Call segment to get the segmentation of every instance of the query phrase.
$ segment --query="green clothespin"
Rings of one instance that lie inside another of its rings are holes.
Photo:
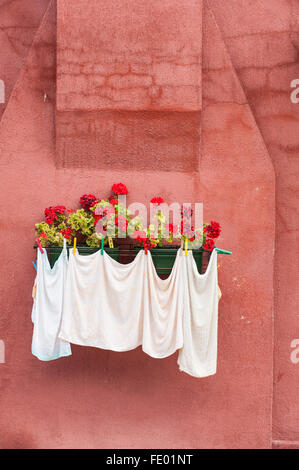
[[[103,255],[104,249],[104,236],[101,240],[101,255]]]
[[[232,252],[225,250],[217,248],[214,249],[218,252],[217,253],[221,254],[225,254],[232,255]]]

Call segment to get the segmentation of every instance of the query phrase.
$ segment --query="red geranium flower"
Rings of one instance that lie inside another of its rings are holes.
[[[48,238],[46,234],[43,232],[42,231],[39,235],[39,238],[41,238],[41,237],[45,239],[47,239]]]
[[[122,183],[117,183],[119,184],[113,184],[112,189],[113,192],[118,195],[126,195],[128,194],[128,190],[126,186]]]
[[[215,243],[214,240],[210,239],[209,239],[204,243],[203,248],[209,251],[212,251],[214,247]]]
[[[64,230],[59,231],[61,232],[64,237],[64,238],[69,239],[72,234],[72,229],[68,228]]]
[[[45,218],[47,223],[51,225],[52,223],[58,219],[59,215],[63,215],[66,209],[66,207],[61,205],[57,206],[50,206],[50,207],[45,209]]]
[[[164,203],[164,199],[161,197],[155,197],[153,198],[152,198],[150,202],[153,204],[155,204],[159,205]]]
[[[113,197],[114,198],[109,199],[111,205],[112,204],[114,206],[118,204],[119,203],[118,200],[119,199],[117,199]]]
[[[177,226],[172,224],[171,222],[170,224],[166,224],[165,227],[166,230],[171,234],[173,234],[177,232],[178,228]]]
[[[92,194],[84,194],[80,199],[80,205],[85,209],[90,209],[97,201],[98,203],[97,197]]]
[[[93,214],[94,220],[94,225],[98,224],[97,223],[103,216],[102,214]]]
[[[172,233],[174,232],[174,228],[172,223],[168,224],[167,225],[166,223],[165,228],[168,232]]]
[[[204,231],[208,237],[213,238],[213,239],[218,238],[221,232],[221,227],[219,223],[214,221],[211,221],[210,224],[205,227],[204,226]]]

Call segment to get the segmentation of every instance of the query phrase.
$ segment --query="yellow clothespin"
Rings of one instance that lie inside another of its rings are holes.
[[[110,248],[114,248],[113,241],[114,240],[110,237],[108,237],[108,241],[109,245]]]
[[[73,252],[74,255],[76,252],[76,236],[74,239]]]
[[[188,241],[186,238],[185,243],[185,256],[187,256],[188,252]]]

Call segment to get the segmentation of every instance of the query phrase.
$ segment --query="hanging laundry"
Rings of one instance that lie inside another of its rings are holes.
[[[67,259],[66,240],[64,240],[64,247],[60,255],[53,268],[51,269],[46,250],[44,249],[42,254],[38,249],[37,260],[37,274],[35,282],[36,287],[33,307],[32,312],[32,320],[34,324],[32,343],[32,354],[42,361],[47,361],[71,355],[71,348],[69,343],[58,338],[58,334],[60,329],[63,301],[64,289],[68,260]]]
[[[62,324],[59,337],[73,343],[118,351],[127,351],[142,345],[143,350],[152,357],[161,358],[172,354],[183,345],[182,317],[183,307],[183,294],[180,288],[181,276],[180,264],[181,260],[178,255],[171,274],[167,280],[161,280],[157,274],[150,253],[146,255],[144,251],[140,251],[132,263],[126,264],[121,264],[111,258],[107,253],[99,251],[91,255],[86,256],[70,253],[68,274],[66,284]]]
[[[141,251],[130,264],[121,264],[114,260],[104,251],[102,255],[100,250],[93,254],[85,256],[79,254],[77,250],[75,254],[70,250],[62,322],[59,337],[72,343],[117,351],[125,351],[133,349],[142,344],[142,330],[143,324],[142,319],[144,285],[145,259]]]
[[[213,250],[206,273],[198,274],[197,266],[191,250],[185,255],[184,249],[179,249],[170,276],[166,279],[160,279],[156,272],[150,252],[140,251],[130,264],[121,264],[100,250],[93,254],[86,256],[80,255],[77,250],[70,250],[68,263],[65,246],[59,258],[51,271],[46,251],[42,254],[38,251],[38,269],[36,282],[37,288],[32,314],[34,325],[32,352],[43,361],[71,354],[70,343],[118,351],[128,351],[141,345],[144,352],[155,358],[164,358],[179,350],[178,362],[180,370],[196,377],[204,377],[216,373],[217,353],[217,335],[219,291],[217,276],[217,251]]]
[[[205,377],[216,373],[217,359],[217,338],[218,316],[218,292],[217,269],[217,253],[215,249],[211,256],[207,270],[203,275],[199,274],[197,268],[193,255],[186,257],[184,276],[186,280],[185,287],[185,300],[183,322],[184,345],[179,352],[178,363],[180,370],[185,372],[195,377]]]
[[[142,250],[143,256],[147,261],[146,270],[144,274],[144,289],[143,318],[143,326],[142,347],[143,351],[152,357],[157,358],[161,358],[168,357],[183,346],[183,322],[184,292],[181,287],[184,283],[181,266],[183,262],[182,255],[182,251],[178,250],[177,255],[171,273],[167,279],[161,279],[157,274],[150,252],[146,255]]]

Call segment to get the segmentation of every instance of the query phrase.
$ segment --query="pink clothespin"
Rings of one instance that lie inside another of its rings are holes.
[[[36,242],[39,248],[41,253],[43,254],[43,249],[40,241],[38,237],[36,240]]]

